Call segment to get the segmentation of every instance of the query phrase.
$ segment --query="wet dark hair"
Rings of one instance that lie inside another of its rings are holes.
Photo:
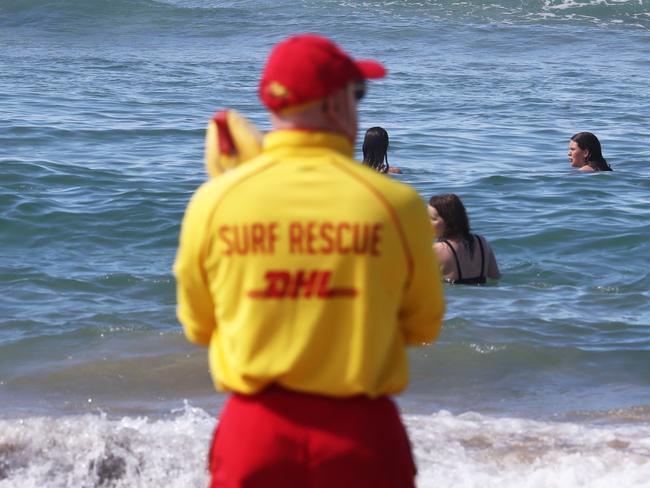
[[[387,131],[381,127],[371,127],[366,132],[362,147],[363,157],[363,163],[382,173],[388,172],[389,167],[387,153],[389,145],[389,139]]]
[[[459,239],[469,251],[471,257],[473,257],[474,249],[474,240],[471,234],[469,220],[464,206],[460,198],[454,194],[442,194],[432,196],[428,204],[435,208],[439,215],[445,221],[445,229],[443,235],[438,236],[439,239]]]
[[[613,171],[612,169],[603,156],[602,153],[601,145],[598,139],[593,133],[587,132],[579,132],[571,137],[571,140],[576,142],[580,149],[589,151],[589,155],[586,163],[597,171]]]

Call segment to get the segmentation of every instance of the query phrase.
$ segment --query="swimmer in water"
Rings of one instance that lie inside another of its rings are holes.
[[[363,157],[363,163],[371,167],[381,173],[392,173],[399,174],[403,172],[398,167],[391,167],[388,163],[388,159],[387,154],[389,146],[389,139],[387,131],[381,127],[371,127],[366,132],[362,147]]]
[[[488,278],[497,279],[501,276],[494,253],[484,237],[470,232],[470,226],[464,205],[458,196],[454,194],[440,194],[432,197],[429,202],[428,209],[432,225],[436,231],[437,241],[434,245],[434,249],[441,265],[443,277],[446,282],[454,284],[485,284]]]
[[[571,137],[568,149],[568,158],[571,166],[581,172],[588,172],[590,173],[604,171],[612,171],[612,169],[603,156],[600,142],[596,136],[589,132],[579,132]]]

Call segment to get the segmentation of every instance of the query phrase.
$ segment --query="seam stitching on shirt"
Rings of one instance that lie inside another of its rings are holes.
[[[414,271],[414,263],[412,255],[410,251],[402,223],[394,208],[376,187],[362,177],[351,171],[338,161],[332,160],[333,165],[343,172],[355,179],[369,190],[386,209],[397,230],[403,249],[407,263],[407,274],[406,287],[410,286]]]

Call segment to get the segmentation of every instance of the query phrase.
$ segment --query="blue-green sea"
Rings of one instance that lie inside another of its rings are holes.
[[[411,437],[419,471],[417,487],[650,487],[650,2],[646,0],[473,0],[366,1],[316,0],[263,2],[258,0],[0,0],[0,487],[200,487],[206,484],[205,462],[210,437],[225,396],[213,391],[204,350],[187,344],[175,317],[175,284],[171,273],[182,215],[192,193],[205,179],[203,147],[206,124],[214,111],[226,107],[238,110],[265,131],[271,125],[257,97],[257,81],[269,50],[278,41],[294,33],[315,32],[330,36],[355,57],[380,59],[390,71],[387,78],[372,82],[360,108],[360,139],[368,126],[386,127],[391,139],[389,161],[404,172],[392,177],[416,188],[424,200],[437,193],[456,192],[464,201],[474,231],[488,238],[504,276],[499,282],[480,287],[446,286],[447,313],[439,342],[411,352],[411,384],[398,400]],[[569,137],[580,130],[596,133],[613,172],[583,175],[570,168],[566,154]]]

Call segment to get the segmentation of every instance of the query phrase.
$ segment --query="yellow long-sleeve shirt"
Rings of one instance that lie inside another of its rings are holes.
[[[402,391],[408,380],[406,344],[417,345],[435,340],[440,330],[444,305],[439,268],[431,249],[432,231],[423,202],[414,190],[351,160],[352,147],[346,138],[330,133],[303,131],[275,131],[266,136],[262,154],[236,170],[205,183],[193,196],[183,221],[178,252],[174,269],[177,281],[178,317],[190,342],[209,345],[210,368],[217,388],[250,394],[273,382],[289,389],[340,397],[361,394],[373,397]]]

